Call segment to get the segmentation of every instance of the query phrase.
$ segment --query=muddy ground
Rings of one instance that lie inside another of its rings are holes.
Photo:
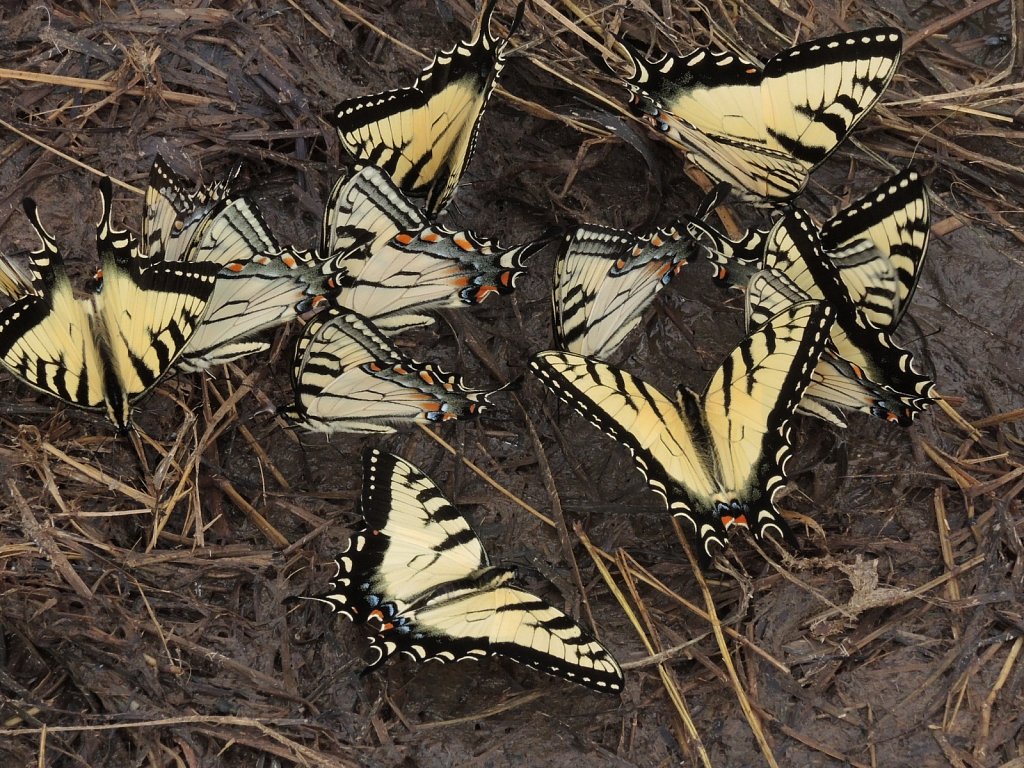
[[[289,400],[287,370],[293,327],[279,334],[273,353],[203,377],[173,377],[138,408],[141,453],[98,420],[0,378],[0,764],[71,766],[523,766],[595,765],[1024,766],[1024,550],[1022,546],[1024,318],[1020,92],[1022,53],[1008,1],[959,6],[715,4],[706,13],[679,3],[537,2],[529,7],[502,85],[483,121],[478,152],[444,222],[516,243],[579,220],[628,228],[667,223],[695,206],[700,194],[677,154],[633,122],[626,141],[569,115],[598,109],[580,84],[621,102],[625,90],[594,69],[583,33],[609,27],[683,50],[725,36],[762,55],[815,35],[889,22],[905,30],[908,53],[882,107],[816,175],[801,204],[823,217],[912,159],[930,176],[935,228],[925,275],[899,337],[935,377],[950,409],[933,408],[908,431],[854,415],[846,432],[799,419],[787,509],[802,543],[800,552],[759,554],[741,533],[722,569],[695,575],[667,517],[623,451],[553,401],[531,378],[482,420],[445,427],[439,434],[512,494],[560,522],[554,531],[490,487],[418,429],[381,438],[299,436],[266,411]],[[0,16],[0,248],[16,259],[37,245],[19,205],[30,194],[81,275],[93,268],[97,177],[77,162],[142,188],[155,151],[195,179],[216,180],[236,162],[281,243],[313,245],[325,194],[340,171],[337,141],[323,117],[342,98],[408,83],[431,51],[465,37],[475,13],[466,0],[393,2],[91,3],[7,2]],[[418,668],[403,660],[361,678],[365,644],[358,631],[315,605],[285,608],[284,598],[322,589],[355,517],[360,451],[371,444],[399,453],[425,469],[467,512],[495,561],[532,565],[529,586],[591,625],[628,669],[622,697],[601,696],[500,660]],[[412,355],[454,368],[474,384],[499,384],[524,373],[529,355],[550,345],[550,248],[534,258],[517,292],[402,338]],[[742,299],[711,284],[709,266],[695,262],[663,294],[622,364],[666,391],[680,382],[699,388],[742,334]],[[597,549],[662,664],[660,672],[583,539]],[[142,198],[120,190],[117,218],[137,230]],[[721,623],[708,619],[702,587],[707,588]],[[496,19],[508,23],[515,7],[500,0]]]

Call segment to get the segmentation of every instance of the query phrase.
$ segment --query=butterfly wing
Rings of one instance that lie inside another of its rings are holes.
[[[661,290],[689,260],[695,246],[675,226],[638,236],[615,229],[585,225],[577,228],[567,235],[555,264],[552,296],[555,342],[558,347],[574,353],[604,358],[609,357],[633,329],[639,325],[643,313]]]
[[[477,35],[472,39],[440,52],[410,87],[347,100],[339,104],[329,119],[336,128],[343,147],[357,160],[375,165],[387,172],[404,192],[411,196],[425,198],[428,211],[435,214],[443,209],[456,187],[472,154],[482,113],[504,65],[504,50],[508,41],[491,36],[489,27],[496,0],[489,0],[483,10]],[[522,3],[508,34],[513,33],[523,12]]]
[[[232,197],[210,212],[189,241],[181,257],[183,261],[216,263],[222,266],[251,260],[258,255],[278,252],[280,249],[257,207],[247,197]]]
[[[479,540],[464,517],[445,497],[432,480],[411,464],[396,456],[372,448],[363,455],[363,486],[359,503],[362,524],[336,562],[337,571],[326,593],[316,598],[356,623],[365,623],[372,618],[381,619],[407,610],[411,604],[445,583],[458,581],[489,564]]]
[[[492,391],[466,389],[460,379],[430,365],[419,363],[405,356],[367,319],[357,314],[328,308],[308,323],[296,346],[292,376],[295,404],[280,411],[285,418],[311,431],[326,432],[389,433],[403,425],[440,422],[480,412],[488,406]]]
[[[325,594],[315,597],[351,620],[372,626],[370,670],[398,651],[418,660],[454,661],[498,654],[597,690],[619,691],[623,677],[617,662],[570,618],[530,593],[505,585],[514,574],[511,569],[489,567],[486,553],[468,523],[426,474],[398,457],[372,449],[364,454],[364,482],[359,504],[363,523],[337,561],[337,573]]]
[[[5,255],[0,252],[0,292],[12,301],[37,292],[33,285],[31,276],[26,273],[24,269]]]
[[[916,171],[907,167],[831,219],[821,230],[821,246],[840,265],[840,273],[849,291],[868,321],[878,328],[893,331],[909,305],[917,284],[926,253],[930,231],[930,217],[928,196],[923,180]],[[857,286],[850,283],[849,276],[858,274],[841,266],[849,259],[860,257],[862,253],[879,254],[887,258],[895,272],[896,284],[895,296],[892,303],[863,302],[859,299]]]
[[[102,288],[94,300],[102,329],[100,338],[108,372],[107,383],[108,417],[122,431],[130,424],[130,406],[150,389],[169,369],[182,353],[202,319],[214,288],[219,264],[153,263],[144,269],[133,255],[133,238],[124,231],[113,228],[111,218],[112,188],[109,178],[104,177],[100,184],[103,212],[97,231],[97,244],[103,268]]]
[[[393,653],[400,652],[418,662],[433,660],[444,662],[479,658],[489,655],[500,655],[544,672],[602,692],[616,693],[622,690],[623,678],[621,667],[611,654],[580,627],[577,622],[545,601],[521,589],[509,586],[495,586],[476,590],[468,590],[450,599],[442,599],[412,610],[397,618],[393,625],[371,639],[371,669],[380,665]]]
[[[41,242],[41,248],[30,255],[32,293],[21,297],[0,311],[0,363],[13,375],[27,385],[79,408],[98,410],[104,408],[104,367],[93,335],[94,319],[91,302],[75,299],[57,242],[42,227],[34,201],[26,198],[24,205],[26,213]]]
[[[524,259],[544,245],[542,240],[506,249],[494,241],[481,238],[470,232],[456,232],[429,223],[382,171],[368,165],[346,182],[338,182],[328,204],[322,236],[321,270],[327,277],[326,288],[336,290],[335,303],[371,318],[380,329],[390,334],[435,321],[426,311],[478,304],[493,293],[506,294],[512,291],[519,276],[525,272]]]
[[[893,76],[902,48],[902,35],[894,28],[876,28],[809,41],[775,55],[762,70],[732,53],[717,53],[703,47],[683,58],[667,55],[653,62],[628,49],[634,72],[626,81],[636,105],[649,121],[671,140],[691,150],[687,157],[715,179],[736,184],[742,196],[785,202],[803,190],[810,172],[828,157],[875,103]]]
[[[772,531],[795,545],[794,537],[775,508],[773,499],[786,481],[785,465],[791,452],[790,420],[808,385],[820,357],[828,342],[833,311],[823,303],[805,301],[791,306],[768,320],[759,328],[751,333],[732,351],[712,378],[702,396],[703,410],[716,461],[717,473],[724,493],[718,500],[718,516],[748,525],[757,539]]]

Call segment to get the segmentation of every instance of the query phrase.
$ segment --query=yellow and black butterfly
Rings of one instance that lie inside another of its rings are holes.
[[[756,538],[772,531],[795,545],[794,537],[774,506],[774,497],[786,481],[785,466],[791,450],[789,421],[827,344],[833,313],[823,302],[805,301],[786,308],[752,332],[728,355],[701,395],[681,386],[673,400],[627,372],[598,360],[574,354],[550,351],[535,355],[530,368],[553,393],[629,450],[651,488],[663,497],[670,512],[689,524],[703,565],[727,542],[726,530],[733,525],[749,526]]]
[[[327,293],[334,304],[370,318],[379,329],[390,334],[435,322],[429,310],[472,306],[485,300],[489,295],[510,293],[525,270],[524,259],[545,244],[544,239],[509,248],[468,231],[455,231],[432,223],[427,216],[409,201],[383,170],[366,165],[348,179],[340,179],[332,190],[325,209],[319,248],[315,252],[295,251],[292,256],[307,270],[312,293]]]
[[[538,597],[509,583],[516,577],[516,568],[493,566],[468,522],[425,474],[401,458],[372,449],[364,455],[363,486],[358,509],[363,521],[336,562],[337,570],[327,593],[310,599],[325,603],[334,611],[371,630],[371,658],[367,673],[398,652],[416,661],[450,662],[499,655],[600,692],[619,693],[623,684],[622,668],[606,648],[587,634],[573,619]]]
[[[426,199],[426,209],[430,215],[437,215],[450,199],[473,153],[481,116],[505,62],[505,49],[523,14],[525,0],[519,6],[506,38],[492,37],[489,27],[496,0],[489,0],[484,7],[475,38],[439,52],[411,86],[347,100],[338,105],[329,120],[337,129],[342,146],[359,161],[375,165],[388,173],[402,191],[413,197]]]
[[[155,385],[179,357],[204,316],[219,267],[215,264],[152,263],[140,255],[135,238],[125,231],[114,229],[111,219],[112,187],[109,177],[101,180],[102,217],[97,228],[97,244],[102,267],[102,279],[98,291],[87,299],[76,299],[59,247],[40,222],[34,201],[24,200],[25,211],[42,244],[31,256],[33,294],[20,298],[0,312],[0,364],[24,383],[79,408],[103,411],[121,434],[130,427],[132,406]]]
[[[921,176],[909,167],[898,172],[825,222],[819,233],[821,247],[837,269],[853,300],[874,324],[891,330],[902,316],[914,292],[926,256],[930,230],[930,215],[927,189]],[[687,216],[687,231],[700,242],[713,265],[715,279],[743,289],[751,275],[764,267],[764,253],[769,229],[751,229],[735,242],[697,217]],[[879,291],[884,298],[883,307],[874,307],[870,296]],[[890,300],[895,289],[895,304]]]
[[[281,407],[278,412],[291,423],[313,432],[391,433],[401,426],[437,423],[479,413],[489,405],[489,398],[495,391],[466,389],[460,378],[429,364],[419,363],[400,352],[370,320],[357,314],[328,307],[310,319],[296,345],[292,370],[294,405]]]
[[[897,345],[891,337],[915,287],[921,259],[907,259],[899,272],[891,265],[889,280],[861,280],[867,274],[881,273],[881,269],[842,269],[838,264],[865,256],[891,264],[884,255],[870,256],[870,247],[835,260],[824,252],[816,227],[802,211],[787,211],[767,236],[763,263],[766,271],[752,277],[747,300],[748,326],[752,328],[795,301],[810,299],[825,300],[836,312],[831,334],[831,353],[824,354],[800,408],[839,426],[845,426],[841,408],[855,409],[906,427],[933,401],[934,381],[916,371],[911,353]],[[907,281],[900,276],[912,274]]]
[[[585,225],[575,228],[567,234],[555,263],[552,296],[555,346],[570,352],[608,359],[631,331],[639,325],[643,313],[657,295],[687,263],[696,250],[696,245],[683,231],[681,222],[670,226],[639,235],[608,227]],[[718,202],[721,193],[717,190],[706,196],[694,216],[699,220]]]
[[[305,275],[290,252],[281,250],[254,203],[236,190],[239,167],[234,168],[226,180],[197,187],[173,171],[158,154],[151,169],[143,219],[142,242],[151,262],[189,262],[218,264],[221,268],[203,320],[187,343],[174,367],[189,371],[201,370],[270,348],[270,343],[258,335],[297,318],[297,307],[309,298]]]
[[[626,80],[634,107],[655,128],[687,151],[687,158],[716,180],[731,183],[745,199],[775,204],[788,201],[802,191],[810,173],[828,157],[874,105],[891,80],[902,52],[902,34],[895,28],[881,27],[812,40],[776,54],[762,67],[734,55],[700,48],[683,58],[667,54],[651,62],[623,44],[634,70]]]

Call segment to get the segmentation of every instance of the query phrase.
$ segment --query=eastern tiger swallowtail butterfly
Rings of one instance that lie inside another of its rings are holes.
[[[774,506],[773,498],[786,482],[785,466],[791,451],[789,422],[829,338],[833,310],[823,303],[807,301],[788,307],[748,336],[728,355],[701,395],[680,386],[675,401],[629,373],[595,359],[569,353],[549,351],[538,354],[530,363],[531,369],[553,393],[629,450],[651,488],[663,497],[670,512],[690,525],[702,564],[706,565],[717,549],[726,546],[726,530],[733,525],[749,526],[757,539],[772,531],[795,545],[794,536]]]
[[[625,81],[632,94],[632,103],[651,125],[687,150],[687,157],[714,179],[736,185],[745,199],[775,203],[786,202],[804,190],[809,174],[829,156],[877,101],[894,74],[902,49],[902,34],[895,28],[881,27],[812,40],[774,55],[763,68],[734,54],[701,48],[682,58],[667,54],[652,62],[625,46],[634,71]]]
[[[904,408],[894,393],[866,378],[859,367],[841,357],[831,343],[823,352],[797,410],[830,422],[841,428],[847,427],[843,409],[857,410],[885,418],[891,413],[902,412]],[[795,303],[807,300],[807,295],[782,273],[774,269],[764,269],[751,276],[746,293],[746,314],[748,327],[755,327],[760,320]]]
[[[357,160],[375,165],[386,171],[407,195],[425,199],[428,212],[434,216],[442,210],[452,195],[473,153],[479,124],[486,104],[505,62],[504,53],[508,40],[491,36],[489,27],[496,0],[489,0],[484,7],[475,38],[440,52],[420,74],[412,86],[347,100],[338,105],[329,120],[337,129],[342,146]],[[509,38],[520,23],[526,0],[519,7],[508,33]]]
[[[525,272],[523,260],[546,243],[539,241],[507,249],[467,231],[456,232],[431,223],[395,186],[387,174],[372,166],[366,166],[347,180],[339,180],[331,192],[325,211],[318,253],[296,252],[295,257],[326,278],[320,285],[339,306],[370,317],[379,328],[389,334],[434,322],[433,316],[423,313],[432,309],[461,307],[478,304],[492,294],[511,293],[519,276]]]
[[[467,521],[424,473],[397,456],[370,449],[364,456],[364,481],[358,510],[364,521],[336,562],[337,571],[326,594],[310,598],[328,604],[332,610],[371,629],[371,660],[366,672],[378,667],[397,652],[418,662],[474,660],[497,654],[598,691],[615,693],[622,690],[623,673],[615,658],[572,619],[537,596],[509,584],[515,576],[515,568],[493,566]]]
[[[923,180],[916,171],[908,168],[897,173],[827,221],[820,231],[821,247],[837,268],[853,299],[871,322],[879,327],[893,329],[908,305],[916,286],[927,248],[930,222],[928,195]],[[687,228],[690,234],[701,240],[715,268],[715,278],[743,288],[752,274],[762,269],[768,230],[751,229],[739,241],[732,241],[699,219],[687,217]],[[880,290],[886,299],[882,309],[875,307],[870,295]],[[897,291],[896,315],[888,300],[891,290]]]
[[[642,314],[658,294],[681,269],[695,252],[695,243],[676,225],[639,235],[608,227],[585,225],[573,230],[566,236],[555,264],[552,297],[555,345],[567,351],[607,360],[640,321]],[[697,217],[703,217],[719,198],[712,192],[697,210]]]
[[[139,256],[136,239],[123,230],[114,229],[111,220],[112,187],[109,177],[101,179],[102,216],[97,229],[97,244],[102,267],[102,282],[98,291],[88,299],[76,299],[57,242],[42,228],[34,201],[24,200],[25,211],[42,244],[31,256],[32,281],[36,291],[0,311],[0,363],[18,379],[75,407],[103,411],[121,434],[129,430],[132,407],[173,365],[204,316],[219,266],[212,264],[149,264]]]
[[[492,391],[466,389],[460,378],[431,365],[417,362],[404,355],[368,319],[357,314],[328,307],[311,319],[296,344],[291,377],[296,403],[279,409],[279,413],[291,422],[310,431],[321,432],[389,433],[403,425],[436,423],[478,413],[487,408]]]
[[[173,171],[163,158],[157,153],[152,164],[145,198],[141,240],[142,251],[148,258],[158,261],[206,261],[195,253],[197,236],[216,210],[220,209],[233,194],[241,166],[235,166],[225,180],[195,188],[191,182]]]
[[[236,166],[226,181],[205,185],[192,192],[188,181],[173,172],[158,155],[152,166],[143,220],[142,239],[151,261],[214,263],[222,266],[204,318],[184,348],[175,368],[190,371],[201,370],[270,348],[269,342],[254,337],[297,317],[296,307],[307,299],[306,275],[289,252],[281,250],[252,201],[234,191],[239,170]]]
[[[808,387],[807,398],[800,408],[840,426],[846,426],[837,405],[854,408],[906,427],[933,401],[933,382],[915,370],[911,353],[897,346],[891,338],[891,330],[901,313],[900,299],[914,288],[902,282],[893,269],[890,284],[855,282],[861,289],[851,290],[835,260],[824,253],[816,228],[806,215],[798,210],[786,213],[768,234],[763,265],[787,277],[785,283],[775,279],[762,280],[748,302],[748,322],[752,328],[791,302],[809,298],[826,301],[835,311],[836,316],[831,335],[832,344],[848,371],[829,363],[829,356],[825,356],[826,365],[819,365],[817,376],[824,379]],[[837,381],[834,371],[845,373],[863,386],[850,403],[850,382]],[[862,304],[870,307],[871,316],[893,319],[886,327],[877,327],[860,308]]]

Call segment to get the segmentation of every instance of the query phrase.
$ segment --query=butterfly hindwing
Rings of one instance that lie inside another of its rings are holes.
[[[500,655],[552,675],[604,692],[616,693],[622,689],[622,672],[615,660],[601,644],[594,640],[571,618],[545,601],[524,590],[503,584],[496,578],[486,589],[471,591],[437,603],[430,603],[395,618],[393,627],[371,638],[371,668],[377,666],[397,651],[418,662],[432,660],[445,662],[481,658],[488,655]]]

